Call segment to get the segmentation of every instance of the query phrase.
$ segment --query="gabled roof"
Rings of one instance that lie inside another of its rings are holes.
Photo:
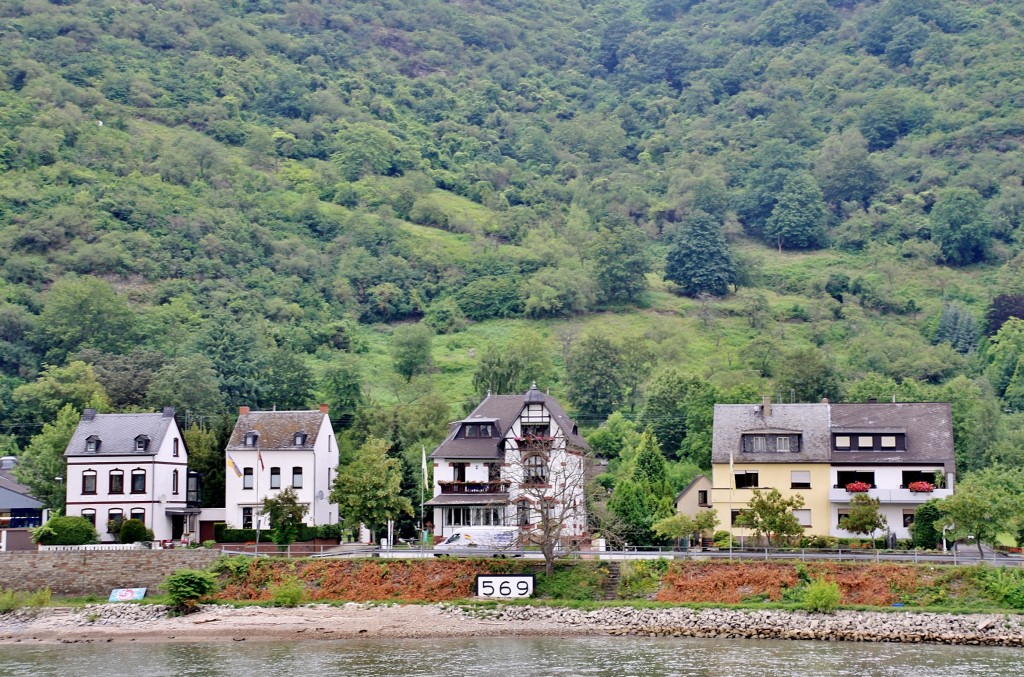
[[[173,407],[168,407],[161,413],[97,414],[93,409],[86,409],[65,453],[65,457],[118,456],[152,456],[156,454],[171,424],[175,420]],[[137,452],[135,441],[141,435],[147,436],[150,442],[146,449]],[[86,451],[86,440],[95,436],[100,442],[98,450],[94,452]]]
[[[42,508],[42,503],[30,495],[29,489],[16,481],[11,471],[0,469],[0,509],[24,508],[37,509]]]
[[[731,456],[734,463],[828,463],[830,458],[829,405],[820,403],[803,404],[774,404],[770,406],[770,416],[764,416],[762,404],[716,404],[714,409],[712,463],[728,463]],[[764,434],[792,435],[798,432],[801,436],[800,452],[743,452],[741,444],[743,435]]]
[[[258,435],[257,447],[262,450],[310,450],[315,447],[322,422],[327,415],[324,411],[318,410],[286,411],[243,411],[239,415],[227,445],[227,451],[240,451],[256,448],[244,446],[244,438],[247,433],[254,432]],[[303,433],[307,436],[303,445],[298,446],[294,444],[295,433]]]
[[[870,432],[878,434],[906,432],[906,451],[837,451],[832,454],[832,463],[871,464],[913,464],[918,463],[943,464],[947,472],[955,472],[955,455],[953,441],[951,407],[950,403],[856,403],[831,405],[833,432]]]
[[[575,431],[577,425],[568,416],[557,400],[539,390],[535,385],[524,395],[489,395],[464,419],[454,424],[448,436],[431,454],[431,458],[498,459],[504,457],[499,445],[527,404],[544,404],[554,422],[558,425],[566,439],[567,447],[588,452],[589,446],[584,438]],[[489,422],[496,424],[499,437],[480,439],[455,438],[462,423]]]

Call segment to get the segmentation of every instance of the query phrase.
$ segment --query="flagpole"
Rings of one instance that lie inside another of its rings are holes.
[[[420,533],[421,551],[423,549],[426,534],[425,530],[424,513],[424,500],[425,487],[428,480],[427,466],[426,461],[425,446],[421,444],[421,467],[423,476],[420,488],[421,497],[420,512]]]

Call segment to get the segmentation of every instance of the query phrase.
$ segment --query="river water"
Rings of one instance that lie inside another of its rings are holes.
[[[828,677],[899,676],[930,677],[1020,675],[1024,669],[1024,649],[927,645],[657,638],[589,637],[585,638],[535,638],[350,641],[85,644],[57,645],[0,645],[0,674],[4,677],[204,677],[321,676],[512,677],[576,676],[615,677],[705,676],[722,677],[759,675],[773,676]]]

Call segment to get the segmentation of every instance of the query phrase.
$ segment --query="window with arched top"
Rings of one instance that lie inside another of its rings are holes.
[[[116,469],[109,472],[109,494],[124,494],[124,470]]]
[[[146,471],[143,469],[134,469],[131,474],[131,493],[136,494],[146,493]]]
[[[176,468],[172,472],[172,493],[176,495],[179,494],[179,472]]]
[[[95,495],[97,492],[97,472],[93,470],[84,470],[82,476],[82,494],[89,495]]]
[[[524,459],[524,483],[529,484],[546,484],[548,469],[546,459],[540,454],[535,454]]]

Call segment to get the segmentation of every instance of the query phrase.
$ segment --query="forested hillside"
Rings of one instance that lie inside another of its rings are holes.
[[[953,401],[960,471],[1024,460],[1024,320],[1022,140],[1024,136],[1024,2],[756,0],[249,1],[7,0],[0,11],[0,447],[23,458],[24,476],[46,482],[60,472],[59,452],[84,406],[121,411],[174,405],[189,431],[193,461],[216,488],[223,434],[235,406],[298,408],[326,401],[345,436],[344,457],[372,436],[386,439],[407,462],[406,487],[414,486],[421,443],[429,449],[482,393],[524,390],[536,380],[592,429],[613,416],[591,439],[612,462],[608,485],[629,471],[645,428],[670,461],[670,482],[676,489],[709,462],[711,403],[752,401],[766,393],[785,401],[888,399]]]

